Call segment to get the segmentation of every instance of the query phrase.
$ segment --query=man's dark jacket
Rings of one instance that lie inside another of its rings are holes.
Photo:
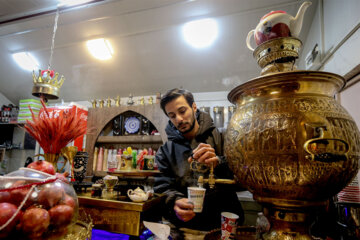
[[[172,223],[178,227],[185,227],[200,230],[211,230],[215,228],[219,228],[221,223],[220,212],[227,211],[235,213],[239,215],[240,225],[243,220],[243,214],[241,206],[237,198],[236,193],[227,186],[223,185],[214,189],[207,189],[206,194],[203,211],[201,214],[197,213],[195,218],[187,222],[182,222],[175,216],[174,207],[175,201],[181,198],[187,198],[187,186],[196,186],[199,174],[191,171],[187,159],[192,155],[192,149],[196,148],[200,143],[208,143],[214,148],[220,162],[214,170],[215,178],[233,178],[233,174],[228,167],[223,152],[223,144],[222,137],[216,128],[209,114],[199,111],[196,114],[199,125],[199,129],[195,139],[190,141],[184,138],[183,136],[169,120],[166,130],[168,141],[162,146],[158,150],[155,158],[161,174],[155,178],[154,192],[159,193],[166,193],[166,198],[165,202],[167,207],[165,215]],[[208,172],[204,177],[208,178]]]

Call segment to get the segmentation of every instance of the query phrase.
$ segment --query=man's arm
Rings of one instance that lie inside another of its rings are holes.
[[[193,205],[188,202],[187,198],[185,198],[184,194],[176,190],[175,184],[176,178],[175,174],[172,170],[169,159],[170,156],[167,156],[166,152],[168,152],[163,145],[158,151],[155,159],[158,165],[160,171],[159,175],[155,177],[154,191],[158,193],[163,193],[167,195],[165,202],[168,208],[170,215],[176,215],[177,218],[185,222],[190,220],[196,215],[193,211]]]
[[[167,198],[182,197],[185,195],[178,191],[177,191],[175,187],[176,177],[177,177],[173,171],[172,168],[169,157],[170,157],[166,148],[167,142],[166,144],[160,147],[156,154],[155,159],[156,163],[157,163],[160,174],[158,174],[155,178],[154,191],[157,193],[163,193],[169,196]]]

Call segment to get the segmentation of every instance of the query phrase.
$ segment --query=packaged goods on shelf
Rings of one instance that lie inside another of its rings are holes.
[[[19,102],[19,111],[17,119],[18,124],[19,123],[26,123],[26,120],[32,120],[32,114],[29,108],[30,107],[33,112],[36,116],[38,115],[40,110],[42,107],[40,100],[34,99],[21,99]]]
[[[21,110],[20,108],[18,114],[27,114],[32,112],[28,109],[30,108],[24,109],[22,108]],[[39,112],[40,110],[41,109],[32,108],[32,110],[36,116]]]
[[[109,171],[113,171],[117,170],[118,166],[118,162],[116,158],[116,156],[117,150],[115,149],[110,149],[108,150],[107,161],[107,170]]]
[[[29,106],[33,109],[40,110],[42,107],[40,100],[34,99],[21,99],[19,102],[19,107],[21,111],[21,109],[25,109],[29,110]]]
[[[29,110],[29,106],[30,106],[32,110],[37,110],[39,111],[42,107],[42,105],[31,103],[33,104],[19,104],[19,109],[22,110]]]
[[[23,99],[19,100],[19,103],[22,104],[39,104],[41,107],[41,101],[37,99]]]
[[[18,106],[15,106],[11,104],[7,105],[3,105],[0,110],[0,123],[15,123],[17,120],[18,110],[19,112]]]

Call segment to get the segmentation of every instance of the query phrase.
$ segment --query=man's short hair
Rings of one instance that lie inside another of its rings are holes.
[[[194,102],[194,98],[192,94],[192,93],[185,89],[181,89],[175,88],[166,92],[162,97],[160,103],[161,108],[167,116],[167,114],[165,110],[165,106],[170,102],[176,99],[181,96],[185,96],[184,97],[191,108]]]

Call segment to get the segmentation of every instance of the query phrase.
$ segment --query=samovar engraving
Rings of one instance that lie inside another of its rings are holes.
[[[279,238],[272,239],[285,239],[280,237],[286,231],[281,228],[282,224],[276,223],[272,216],[278,211],[284,211],[284,218],[296,218],[301,215],[307,220],[312,208],[323,205],[329,198],[337,193],[348,184],[357,173],[360,153],[360,138],[359,132],[354,121],[344,108],[333,98],[333,94],[341,89],[344,83],[343,78],[335,74],[320,72],[295,71],[269,75],[254,79],[232,90],[229,94],[229,100],[238,106],[230,122],[225,137],[225,152],[231,168],[239,181],[246,186],[254,195],[255,199],[269,208],[267,216],[273,219],[274,231]],[[311,239],[306,233],[299,233],[298,240],[305,235],[305,239]]]

